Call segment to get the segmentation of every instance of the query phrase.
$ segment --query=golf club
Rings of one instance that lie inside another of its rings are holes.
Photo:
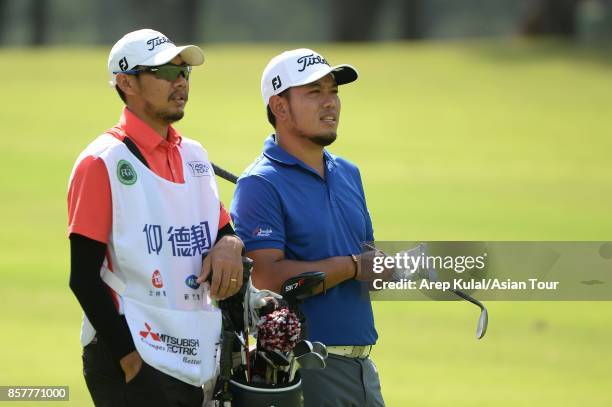
[[[487,329],[488,323],[488,312],[485,306],[479,301],[475,299],[469,295],[459,290],[449,290],[456,295],[465,300],[474,304],[480,308],[481,312],[477,325],[476,334],[476,339],[481,339],[485,334]],[[378,251],[385,256],[389,257],[389,255],[374,246],[367,243],[363,244],[369,249]]]
[[[476,305],[480,308],[481,312],[477,325],[476,334],[476,339],[481,339],[485,334],[487,329],[488,323],[488,312],[485,306],[479,301],[463,292],[459,290],[451,290],[454,294]]]
[[[239,178],[235,175],[211,162],[211,164],[216,175],[234,184],[236,184],[238,179]]]
[[[298,357],[304,354],[308,353],[313,352],[313,345],[310,341],[306,340],[302,340],[296,344],[293,349],[292,352],[295,357]]]
[[[478,306],[481,310],[481,314],[478,320],[476,338],[481,339],[485,335],[488,324],[488,312],[486,308],[482,303],[465,293],[459,290],[450,290],[456,295]],[[212,163],[211,163],[216,174],[226,180],[235,184],[237,181],[238,177],[226,170]],[[364,244],[371,250],[378,250],[377,248],[368,244]],[[389,256],[382,251],[380,252],[386,256]]]
[[[302,355],[296,358],[296,362],[300,365],[301,368],[306,369],[323,369],[326,367],[326,363],[322,356],[317,353],[310,352]]]
[[[266,384],[274,384],[273,381],[274,379],[275,371],[277,367],[268,356],[265,352],[261,351],[257,351],[257,355],[259,359],[265,361],[266,365],[265,377],[266,379]]]
[[[327,348],[326,347],[323,343],[317,341],[313,341],[315,342],[312,342],[312,351],[322,356],[323,359],[326,359],[328,356]]]

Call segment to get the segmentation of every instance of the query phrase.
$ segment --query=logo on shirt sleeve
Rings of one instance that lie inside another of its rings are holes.
[[[124,160],[119,160],[117,167],[117,176],[120,182],[126,185],[133,185],[137,180],[137,173],[133,167],[128,161]]]
[[[266,225],[264,226],[258,226],[253,232],[253,237],[269,237],[273,234],[272,228]]]
[[[188,166],[189,167],[192,174],[192,176],[197,177],[209,176],[210,174],[210,170],[209,166],[205,163],[201,161],[189,161],[191,162],[187,162]]]

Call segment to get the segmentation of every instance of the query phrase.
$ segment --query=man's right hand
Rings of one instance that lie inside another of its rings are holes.
[[[383,268],[382,272],[374,272],[375,258],[382,258],[386,257],[381,250],[369,250],[357,255],[357,272],[354,279],[361,281],[370,282],[376,279],[382,279],[385,281],[390,277],[394,270],[383,267],[380,259],[378,263],[377,261],[378,266]]]
[[[120,359],[120,364],[123,371],[125,375],[125,380],[128,384],[138,373],[142,367],[143,360],[142,359],[137,351],[133,351]]]

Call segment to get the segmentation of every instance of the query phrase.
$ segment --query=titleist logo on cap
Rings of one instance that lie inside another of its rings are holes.
[[[153,51],[156,46],[166,43],[175,44],[165,36],[158,36],[153,38],[151,38],[145,43],[151,47],[147,50],[149,51]]]
[[[301,56],[301,57],[297,59],[297,64],[302,66],[301,67],[298,71],[298,72],[302,72],[303,71],[309,66],[317,64],[324,64],[329,66],[329,64],[325,59],[318,55],[315,56],[314,54],[308,54],[310,55]]]

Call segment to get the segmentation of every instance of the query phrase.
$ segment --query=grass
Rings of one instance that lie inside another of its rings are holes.
[[[361,79],[340,89],[343,106],[339,139],[330,149],[360,165],[378,240],[612,240],[612,218],[608,213],[612,198],[612,145],[611,58],[604,52],[574,48],[555,43],[463,42],[449,43],[350,45],[313,45],[334,63],[347,62],[357,66]],[[121,106],[117,95],[105,85],[107,48],[77,49],[0,49],[0,73],[3,78],[0,118],[3,128],[0,187],[3,228],[0,239],[1,302],[0,385],[70,385],[72,407],[91,404],[81,373],[78,333],[81,311],[67,285],[69,271],[65,200],[67,180],[75,158],[88,142],[116,122]],[[374,306],[380,338],[374,353],[388,406],[468,406],[474,403],[499,406],[608,406],[612,397],[606,386],[612,355],[609,345],[612,305],[607,302],[488,302],[491,320],[488,334],[481,342],[473,339],[478,310],[466,303],[376,302]],[[205,45],[207,63],[193,72],[187,117],[176,125],[183,133],[202,142],[217,163],[238,173],[260,152],[264,137],[270,132],[258,88],[261,71],[271,56],[292,45]],[[227,206],[231,202],[232,186],[220,181],[222,196]]]

